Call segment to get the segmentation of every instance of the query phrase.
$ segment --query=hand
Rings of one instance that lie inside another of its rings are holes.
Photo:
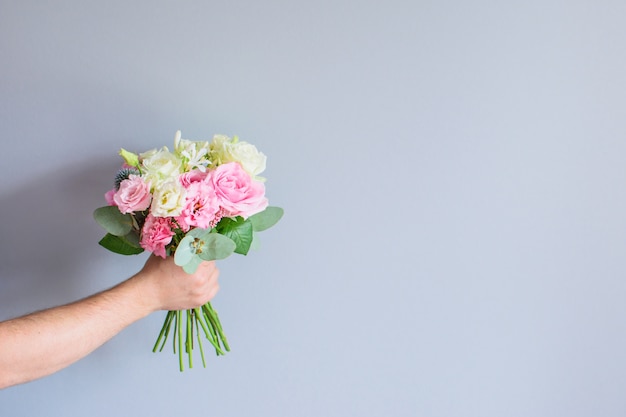
[[[140,272],[133,276],[130,281],[136,280],[142,287],[141,294],[143,300],[152,311],[161,310],[183,310],[198,307],[210,301],[217,293],[219,289],[218,277],[219,271],[213,261],[201,263],[194,274],[187,274],[182,268],[174,263],[173,256],[165,259],[151,255]]]

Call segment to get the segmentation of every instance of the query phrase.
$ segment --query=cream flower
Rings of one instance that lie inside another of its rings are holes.
[[[177,179],[173,179],[161,183],[159,187],[155,189],[151,206],[151,213],[156,217],[175,217],[180,215],[185,203],[186,191],[182,184]]]
[[[170,152],[166,146],[159,150],[153,150],[140,154],[140,158],[143,168],[144,174],[143,176],[146,181],[151,183],[155,189],[159,187],[161,183],[178,177],[183,171],[183,165],[180,157]]]
[[[181,139],[181,131],[177,131],[175,138],[175,153],[180,156],[183,162],[184,170],[189,171],[196,169],[206,173],[206,168],[210,163],[208,156],[209,156],[209,141],[194,141],[183,139]]]
[[[215,135],[210,145],[210,151],[211,160],[217,165],[225,164],[231,162],[238,162],[247,173],[258,180],[262,179],[257,176],[264,171],[266,167],[266,157],[263,153],[259,152],[255,146],[249,143],[243,141],[239,141],[236,136],[232,139],[224,135]]]

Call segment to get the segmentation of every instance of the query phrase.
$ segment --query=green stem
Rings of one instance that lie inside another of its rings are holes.
[[[215,325],[217,331],[226,351],[230,351],[230,348],[228,344],[227,338],[223,332],[220,320],[217,313],[213,308],[210,303],[205,304],[206,309],[209,313]]]
[[[222,355],[224,354],[221,349],[219,336],[213,319],[207,311],[206,304],[203,308],[203,315],[204,319],[208,325],[212,338],[215,342],[211,344],[213,344],[216,350],[216,355]]]
[[[193,338],[193,332],[191,312],[193,310],[187,310],[187,322],[186,343],[186,347],[188,356],[189,364],[189,369],[193,368],[193,348],[192,344]]]
[[[225,353],[221,349],[217,335],[213,333],[213,330],[210,323],[208,321],[201,308],[194,309],[196,317],[197,322],[201,325],[204,332],[207,340],[213,345],[218,353],[223,355]]]
[[[194,314],[195,318],[196,332],[199,348],[202,360],[203,366],[205,369],[206,367],[205,357],[204,355],[199,326],[199,320],[200,320],[196,314]],[[194,312],[195,313],[195,311],[198,309],[194,309]]]
[[[167,337],[169,333],[169,327],[171,323],[172,317],[172,312],[170,311],[169,310],[165,318],[164,323],[162,327],[159,335],[153,349],[153,352],[156,352],[160,343],[161,339],[165,336],[165,338],[162,345],[160,350],[162,350],[165,343],[167,339]]]
[[[203,306],[192,309],[175,311],[168,311],[157,339],[153,348],[153,352],[162,351],[168,339],[172,325],[174,326],[173,331],[172,343],[174,354],[178,353],[179,359],[179,368],[181,372],[184,371],[184,352],[187,352],[189,368],[193,368],[194,329],[195,330],[203,365],[206,369],[206,361],[202,344],[200,327],[201,327],[205,337],[215,349],[217,355],[225,355],[225,351],[230,351],[227,340],[225,336],[217,313],[213,308],[209,302]],[[186,323],[183,325],[183,314],[186,314]],[[184,342],[183,340],[183,330],[186,334]]]
[[[196,316],[196,320],[199,322],[202,327],[204,332],[207,339],[210,339],[210,335],[209,330],[207,327],[205,323],[202,319],[202,313],[200,309],[201,308],[196,308],[195,307],[194,312]]]
[[[178,351],[179,357],[179,368],[181,372],[184,370],[183,359],[182,344],[182,312],[183,311],[180,310],[176,311],[177,323],[178,348],[180,350]]]
[[[177,333],[177,319],[176,312],[174,311],[172,311],[172,321],[174,326],[173,330],[172,345],[174,353],[178,352],[177,351],[176,347]]]
[[[166,337],[160,349],[160,351],[162,351],[165,345],[167,338],[169,335],[172,322],[175,322],[175,313],[171,311],[169,312],[170,316],[170,320],[167,327],[165,335],[166,335]]]

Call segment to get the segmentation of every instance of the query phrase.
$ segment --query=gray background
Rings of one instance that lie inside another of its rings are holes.
[[[121,147],[136,151],[172,144],[177,128],[189,139],[207,139],[216,133],[238,135],[268,155],[267,184],[270,202],[287,210],[281,225],[263,234],[260,251],[220,262],[222,288],[215,301],[233,348],[231,354],[180,374],[172,351],[155,355],[150,351],[165,314],[155,314],[131,326],[87,358],[50,377],[0,392],[0,416],[128,416],[132,415],[279,416],[623,416],[626,412],[626,305],[626,201],[625,136],[626,4],[622,1],[284,1],[194,1],[0,1],[0,122],[2,141],[0,188],[0,320],[74,300],[118,283],[140,269],[146,256],[126,258],[110,254],[96,244],[103,233],[90,217],[111,185]]]

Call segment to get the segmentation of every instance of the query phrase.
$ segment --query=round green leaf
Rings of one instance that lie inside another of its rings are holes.
[[[130,214],[122,214],[116,206],[104,206],[106,207],[101,207],[95,210],[93,215],[95,220],[109,233],[116,236],[126,236],[132,229],[132,218]]]
[[[202,261],[203,260],[196,256],[193,256],[190,260],[189,262],[184,265],[183,264],[183,269],[186,273],[191,274],[195,272]]]
[[[191,245],[194,239],[193,236],[188,235],[184,238],[183,238],[177,247],[174,256],[174,260],[176,265],[180,266],[184,266],[188,264],[191,260],[191,259],[195,257],[195,253]]]
[[[282,218],[284,212],[283,208],[270,206],[263,211],[254,215],[249,217],[249,220],[252,222],[253,230],[257,232],[265,230],[273,226]]]
[[[202,241],[201,252],[196,254],[201,258],[208,261],[222,259],[226,258],[232,254],[236,247],[236,243],[231,239],[218,233],[209,233]]]

